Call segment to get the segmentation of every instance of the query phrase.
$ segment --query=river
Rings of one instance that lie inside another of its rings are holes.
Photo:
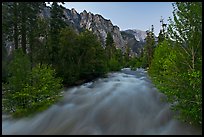
[[[142,69],[137,69],[136,71],[132,71],[127,67],[119,72],[109,73],[107,78],[99,78],[93,82],[85,83],[85,84],[68,89],[63,92],[63,98],[57,103],[53,105],[48,109],[43,112],[39,113],[32,118],[12,119],[5,115],[2,115],[2,134],[58,134],[63,135],[70,134],[74,135],[78,134],[97,135],[115,135],[113,134],[122,135],[152,135],[181,134],[185,135],[202,134],[202,129],[195,128],[185,123],[180,122],[174,118],[175,114],[170,109],[170,104],[164,101],[166,97],[156,89],[149,79],[146,71]]]

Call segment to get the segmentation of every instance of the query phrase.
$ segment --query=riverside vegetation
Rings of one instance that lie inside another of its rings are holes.
[[[178,2],[173,4],[174,10],[173,12],[174,20],[170,19],[168,27],[162,22],[162,28],[158,38],[158,42],[155,41],[153,24],[151,31],[147,31],[146,44],[140,57],[130,57],[128,47],[125,53],[115,47],[112,36],[108,32],[105,48],[102,47],[100,42],[97,37],[91,31],[82,30],[79,34],[62,20],[63,13],[60,4],[54,1],[51,7],[51,15],[50,19],[43,19],[37,16],[37,14],[44,3],[38,2],[32,3],[2,2],[2,12],[11,14],[2,14],[2,62],[3,112],[9,113],[17,117],[27,116],[35,113],[44,110],[60,99],[61,91],[64,86],[70,86],[84,82],[95,78],[104,76],[111,71],[117,71],[124,67],[130,67],[133,69],[140,67],[148,69],[148,73],[156,87],[168,97],[168,101],[173,104],[172,109],[178,111],[180,119],[189,123],[197,125],[202,125],[202,93],[201,89],[202,67],[202,2]],[[15,46],[13,53],[8,57],[5,47],[6,41],[13,41]]]

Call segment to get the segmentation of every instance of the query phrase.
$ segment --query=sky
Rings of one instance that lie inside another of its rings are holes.
[[[87,12],[91,12],[94,14],[98,14],[102,15],[105,19],[110,19],[113,24],[113,25],[117,25],[120,29],[121,30],[133,29],[137,29],[145,31],[151,28],[151,25],[154,25],[154,29],[155,35],[157,35],[158,36],[161,26],[160,22],[161,16],[164,18],[164,22],[168,24],[168,21],[167,21],[169,17],[173,17],[172,13],[173,11],[172,2],[65,2],[64,6],[69,9],[74,8],[79,13],[83,12],[85,9]]]

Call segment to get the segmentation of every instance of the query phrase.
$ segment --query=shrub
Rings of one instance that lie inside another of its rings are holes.
[[[10,77],[8,81],[9,81],[9,84],[4,86],[6,91],[4,96],[3,103],[5,109],[3,110],[10,113],[17,117],[24,116],[31,114],[35,112],[42,111],[55,102],[59,99],[60,95],[59,92],[62,86],[61,83],[62,82],[61,78],[55,78],[55,72],[50,66],[44,65],[37,65],[31,70],[30,62],[28,56],[24,54],[23,54],[21,50],[16,50],[14,53],[14,59],[9,66]]]

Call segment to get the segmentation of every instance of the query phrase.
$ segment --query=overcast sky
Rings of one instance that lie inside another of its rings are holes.
[[[137,29],[145,31],[151,28],[151,25],[154,25],[155,35],[159,35],[158,34],[160,30],[160,23],[161,15],[164,19],[164,23],[168,23],[167,19],[169,18],[167,17],[172,17],[172,10],[173,12],[172,2],[65,2],[64,6],[69,9],[74,8],[75,8],[78,13],[83,12],[84,9],[88,12],[92,12],[94,14],[98,14],[102,15],[105,19],[110,19],[113,24],[113,25],[117,25],[120,29],[120,30],[133,29]]]

